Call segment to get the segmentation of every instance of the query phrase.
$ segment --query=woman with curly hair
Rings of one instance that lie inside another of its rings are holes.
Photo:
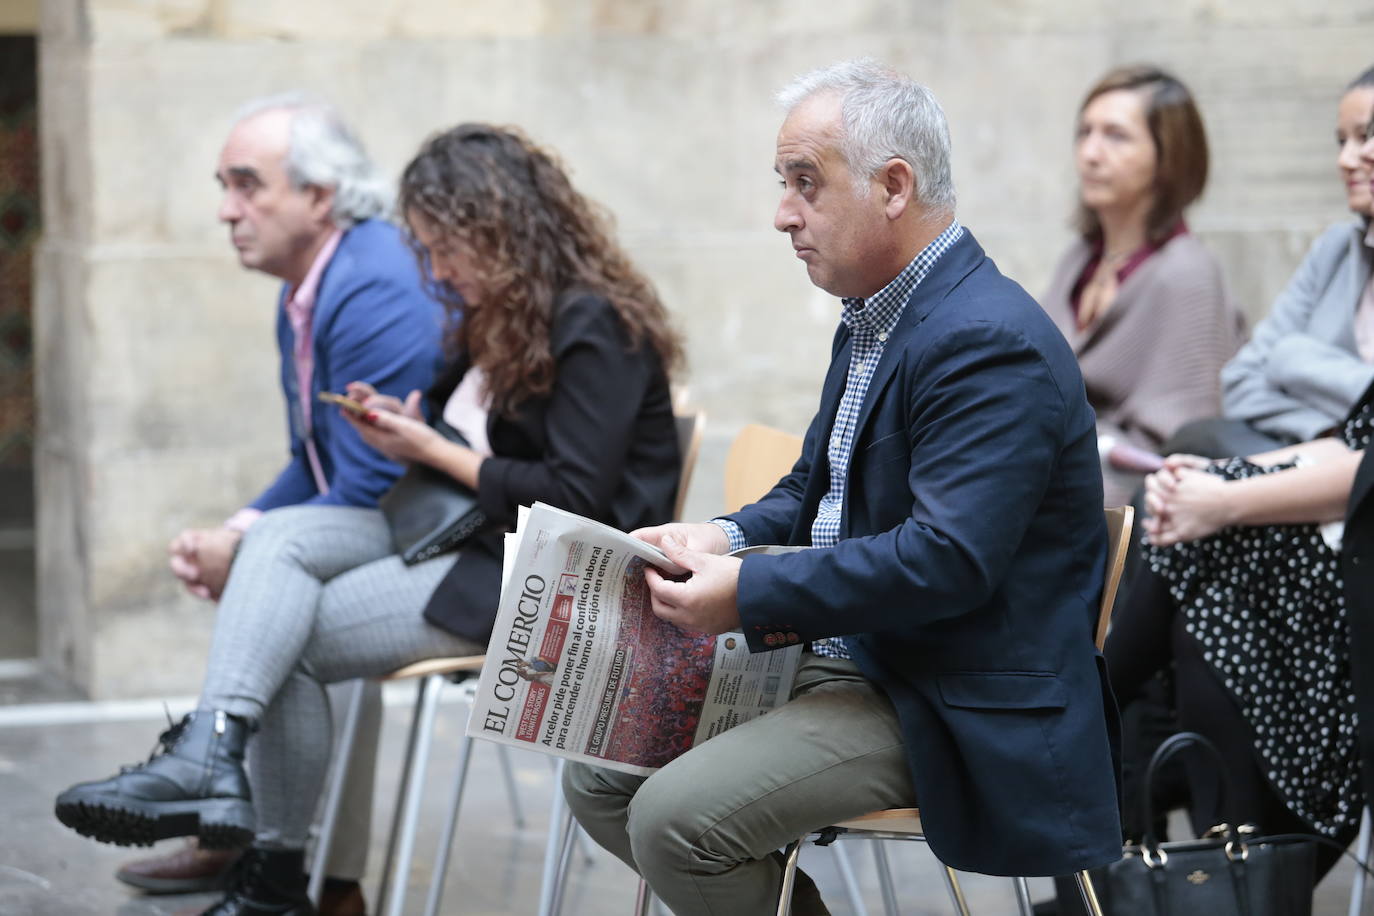
[[[224,592],[198,708],[163,735],[154,757],[107,780],[80,784],[58,796],[57,813],[64,823],[100,841],[126,844],[197,833],[204,845],[253,842],[226,897],[208,913],[314,913],[305,893],[302,852],[332,743],[324,684],[375,675],[430,657],[480,654],[487,643],[498,603],[503,533],[513,526],[517,507],[540,500],[626,530],[669,521],[680,467],[667,374],[680,358],[680,346],[657,295],[612,239],[604,216],[574,189],[555,158],[512,130],[468,123],[429,139],[404,172],[398,202],[420,261],[442,299],[463,317],[448,334],[450,364],[427,395],[431,414],[462,434],[469,445],[459,445],[424,421],[419,390],[403,401],[376,394],[363,380],[348,387],[368,412],[350,419],[370,445],[399,462],[428,464],[474,489],[488,522],[457,551],[405,565],[379,510],[299,506],[267,513],[244,538]]]

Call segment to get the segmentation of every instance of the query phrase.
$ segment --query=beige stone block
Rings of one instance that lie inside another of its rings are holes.
[[[1221,264],[1232,294],[1245,313],[1251,328],[1268,314],[1273,301],[1286,285],[1313,241],[1326,226],[1315,225],[1305,230],[1301,229],[1208,230],[1199,228],[1198,235],[1216,255]]]
[[[1118,24],[1124,27],[1152,24],[1177,26],[1201,31],[1231,25],[1253,26],[1270,25],[1288,28],[1304,25],[1354,25],[1368,20],[1369,6],[1357,0],[1334,0],[1328,4],[1307,4],[1291,0],[1173,0],[1167,3],[1147,4],[1109,4],[1107,8]]]
[[[255,480],[249,481],[244,465],[247,458],[262,457],[242,448],[230,453],[201,450],[114,456],[101,455],[88,469],[90,498],[84,534],[88,548],[88,593],[94,608],[134,608],[179,594],[179,587],[167,568],[166,544],[185,527],[214,527],[249,500],[270,478],[271,468],[260,468]]]
[[[261,80],[261,66],[232,46],[189,41],[116,46],[99,50],[93,55],[90,124],[95,238],[103,242],[138,244],[212,245],[227,250],[227,232],[215,217],[221,195],[213,176],[219,152],[229,128],[232,113],[253,94],[265,94],[296,86],[293,82],[271,85],[248,78],[252,73]]]
[[[887,31],[917,27],[936,28],[942,23],[948,4],[894,4],[877,0],[852,0],[841,5],[820,0],[768,0],[744,4],[718,0],[701,0],[691,3],[676,3],[669,0],[605,0],[601,2],[569,3],[545,0],[548,10],[548,31],[556,33],[614,34],[744,36],[808,33],[821,33],[833,36],[859,31]]]
[[[791,428],[804,427],[815,409],[839,312],[839,301],[812,287],[784,237],[762,234],[752,237],[740,236],[722,244],[699,243],[691,247],[635,245],[632,251],[642,269],[653,278],[685,337],[688,365],[683,381],[691,387],[693,402],[709,411],[713,429],[755,421]]]
[[[45,49],[59,44],[84,45],[90,41],[90,25],[88,11],[88,0],[43,0],[38,4],[39,22],[39,30]]]
[[[203,679],[214,622],[214,606],[188,597],[159,601],[143,607],[118,610],[102,609],[102,623],[96,636],[100,649],[93,662],[89,690],[93,699],[104,699],[196,695]]]
[[[80,45],[49,40],[45,33],[40,45],[39,62],[39,96],[40,188],[44,239],[52,241],[85,242],[90,230],[93,194],[89,122],[89,76],[88,57]]]
[[[88,15],[94,40],[100,44],[124,42],[142,42],[195,35],[203,35],[211,32],[215,24],[215,3],[210,0],[87,0]]]
[[[1084,93],[1109,66],[1105,54],[1082,48],[1082,37],[1074,34],[1004,35],[965,33],[951,37],[944,61],[951,66],[934,69],[929,82],[949,118],[960,218],[980,238],[990,233],[1020,231],[1043,246],[1039,260],[1052,262],[1058,253],[1051,244],[1069,223],[1076,199],[1073,140],[1078,105]],[[1008,74],[1024,74],[1033,81],[1034,91],[1017,91],[1007,84]],[[998,60],[997,68],[959,68],[959,60]]]
[[[39,446],[74,456],[83,450],[90,424],[86,368],[89,364],[89,333],[83,320],[87,270],[83,252],[43,240],[39,245],[34,262],[33,354],[36,368],[35,391],[37,414],[37,439]]]
[[[447,3],[442,0],[400,0],[395,6],[390,19],[396,34],[408,38],[460,37],[503,38],[543,35],[549,31],[552,12],[558,6],[545,0],[477,0],[460,4]]]
[[[89,549],[85,534],[85,514],[91,495],[85,478],[83,457],[64,450],[52,449],[41,436],[35,450],[37,607],[39,653],[45,666],[61,675],[83,690],[90,690],[92,658],[99,650],[88,594]]]
[[[245,271],[223,259],[123,257],[117,260],[97,260],[89,271],[91,351],[85,367],[89,388],[91,447],[104,456],[158,453],[166,449],[207,448],[230,450],[285,441],[275,332],[277,284],[261,274]]]

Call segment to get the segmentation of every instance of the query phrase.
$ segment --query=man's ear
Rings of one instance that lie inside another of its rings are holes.
[[[917,189],[914,172],[910,164],[901,158],[891,158],[878,170],[877,179],[885,194],[885,211],[889,219],[898,219],[909,207],[913,206]]]
[[[312,215],[323,222],[332,221],[332,209],[335,196],[335,188],[331,186],[313,185],[306,186],[306,192],[310,195],[311,201],[310,207]]]

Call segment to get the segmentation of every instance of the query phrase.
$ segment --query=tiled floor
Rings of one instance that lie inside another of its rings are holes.
[[[53,796],[72,782],[109,775],[120,764],[138,760],[150,750],[161,723],[144,709],[137,720],[128,719],[128,707],[38,706],[0,706],[0,913],[4,916],[71,916],[169,914],[212,897],[143,897],[112,879],[117,864],[143,851],[97,845],[63,828],[51,815]],[[546,757],[528,753],[514,754],[516,779],[529,823],[517,828],[491,746],[477,746],[441,911],[469,916],[536,913],[552,770]],[[440,813],[447,799],[452,761],[464,707],[445,703],[436,737],[430,783],[407,913],[421,913]],[[568,916],[598,916],[631,913],[635,883],[628,869],[598,849],[574,865],[564,912]],[[903,915],[950,914],[935,860],[918,844],[890,844]],[[368,896],[374,897],[384,851],[385,831],[409,713],[404,696],[390,693],[381,756]],[[802,862],[819,882],[835,916],[855,913],[844,892],[830,850],[807,849]],[[974,913],[1014,914],[1014,904],[1009,881],[968,876],[964,883]],[[1351,871],[1343,865],[1319,891],[1316,916],[1345,916]],[[849,845],[868,913],[882,912],[871,856],[863,843]]]

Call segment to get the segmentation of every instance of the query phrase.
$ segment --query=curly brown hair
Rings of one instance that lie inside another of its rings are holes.
[[[552,389],[555,367],[549,343],[556,298],[567,289],[585,290],[605,297],[612,304],[628,332],[632,350],[646,343],[654,348],[668,373],[683,359],[680,341],[652,284],[636,269],[612,237],[609,216],[575,190],[558,160],[513,128],[467,122],[428,139],[404,171],[399,187],[399,207],[408,224],[419,217],[441,236],[450,236],[474,251],[484,297],[479,307],[465,311],[449,337],[449,346],[464,349],[485,373],[494,409],[508,409],[530,397],[545,395]],[[444,284],[435,292],[452,310],[463,311],[462,297]],[[427,253],[411,238],[428,277]]]

